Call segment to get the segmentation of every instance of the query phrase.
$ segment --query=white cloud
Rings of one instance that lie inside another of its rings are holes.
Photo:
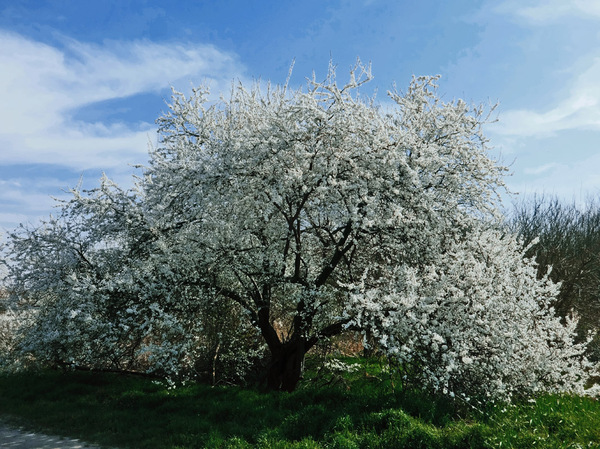
[[[137,94],[154,93],[158,95],[171,85],[184,92],[192,85],[208,82],[215,95],[230,88],[232,79],[242,78],[244,68],[235,56],[210,45],[184,44],[159,44],[146,41],[121,42],[110,41],[101,45],[85,43],[63,37],[60,45],[55,46],[32,40],[11,32],[0,30],[0,166],[15,164],[15,173],[4,170],[0,185],[0,228],[13,229],[20,222],[35,222],[52,211],[55,204],[51,196],[65,197],[63,189],[76,185],[79,174],[83,174],[86,186],[95,185],[101,169],[124,187],[131,186],[133,169],[128,164],[146,163],[148,142],[156,140],[154,123],[92,123],[72,120],[75,112],[83,106],[93,108],[96,102],[125,98]]]
[[[502,3],[496,7],[497,11],[510,14],[525,20],[530,23],[540,25],[563,19],[568,16],[581,17],[592,19],[600,19],[600,2],[597,0],[540,0],[534,1],[510,0]]]
[[[569,162],[546,164],[540,167],[524,168],[521,173],[514,173],[517,178],[511,185],[514,191],[524,195],[535,193],[545,193],[555,195],[567,200],[582,199],[590,194],[595,195],[600,194],[600,173],[598,169],[600,165],[600,153],[586,158]]]
[[[126,125],[122,124],[110,125],[73,122],[70,118],[71,111],[96,102],[126,97],[141,93],[158,92],[172,85],[184,89],[192,83],[197,84],[208,80],[215,91],[228,87],[232,79],[241,76],[243,68],[234,56],[209,45],[179,44],[159,44],[145,41],[123,42],[114,41],[99,45],[84,43],[64,38],[63,47],[59,48],[31,40],[10,32],[0,31],[0,136],[0,163],[59,163],[77,169],[96,167],[110,168],[132,162],[140,162],[140,157],[146,153],[149,136],[153,137],[153,124]]]
[[[540,166],[531,168],[526,168],[523,170],[524,174],[529,175],[539,175],[550,170],[555,169],[559,167],[559,164],[555,163],[547,163],[549,164],[544,164]]]
[[[600,57],[594,57],[583,72],[575,77],[571,82],[571,86],[566,95],[555,105],[544,111],[536,111],[529,109],[517,109],[501,112],[499,124],[493,128],[495,132],[502,135],[544,137],[560,131],[576,129],[590,129],[600,131],[600,76]]]
[[[34,222],[43,217],[47,217],[55,205],[55,200],[49,195],[49,191],[53,193],[55,197],[65,197],[60,190],[64,183],[56,179],[51,180],[47,179],[37,180],[14,179],[16,180],[0,181],[0,235],[4,235],[3,229],[15,229],[19,223]]]

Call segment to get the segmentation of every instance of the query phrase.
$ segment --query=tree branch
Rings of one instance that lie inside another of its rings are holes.
[[[318,288],[325,284],[328,279],[344,256],[353,246],[354,242],[347,243],[347,242],[352,230],[352,225],[349,221],[344,228],[342,238],[337,243],[335,251],[330,262],[323,269],[315,281],[315,286]]]

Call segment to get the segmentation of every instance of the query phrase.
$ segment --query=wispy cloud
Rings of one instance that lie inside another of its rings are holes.
[[[61,48],[34,41],[13,33],[0,31],[0,90],[2,97],[0,108],[0,163],[60,163],[79,169],[94,167],[110,168],[128,162],[138,162],[142,154],[146,152],[149,132],[154,128],[148,123],[126,124],[82,123],[71,119],[72,113],[79,108],[98,102],[125,97],[147,92],[159,92],[172,85],[184,89],[192,83],[208,82],[217,90],[227,86],[232,79],[243,75],[243,68],[234,56],[209,45],[183,44],[159,44],[145,41],[123,42],[108,42],[102,45],[90,44],[64,38]]]
[[[559,168],[560,166],[559,164],[555,163],[547,163],[549,164],[544,164],[540,166],[536,167],[525,168],[523,171],[525,175],[539,175],[553,169]]]
[[[560,131],[576,129],[587,129],[600,130],[600,73],[600,56],[591,59],[587,68],[573,79],[566,95],[555,104],[546,110],[516,109],[503,112],[500,117],[500,122],[495,131],[500,134],[519,136],[533,136],[544,137]]]
[[[20,223],[33,222],[45,217],[51,212],[55,202],[48,192],[53,192],[53,196],[58,197],[65,196],[61,189],[67,187],[63,184],[66,183],[56,178],[47,178],[42,175],[40,178],[35,178],[16,175],[15,179],[3,180],[0,181],[0,236],[4,234],[3,229],[13,229]]]
[[[101,112],[92,123],[78,119],[77,110],[94,108],[96,103],[125,98],[140,94],[168,94],[169,85],[184,91],[193,85],[207,82],[215,93],[228,90],[234,78],[243,78],[244,68],[236,56],[209,45],[166,43],[162,44],[145,41],[107,41],[101,45],[82,42],[59,36],[57,45],[38,42],[12,32],[0,30],[0,162],[4,172],[0,180],[0,227],[13,228],[21,221],[34,221],[51,210],[53,202],[50,196],[61,196],[67,186],[73,187],[81,174],[85,173],[88,184],[94,182],[102,170],[112,178],[130,183],[131,164],[146,163],[148,142],[156,140],[154,123],[106,120]],[[62,175],[54,175],[58,169]]]
[[[515,191],[525,195],[535,193],[549,193],[567,199],[583,199],[587,195],[600,195],[600,176],[597,169],[600,165],[600,153],[583,159],[560,163],[553,163],[535,167],[524,168],[517,181],[512,186]],[[546,187],[540,190],[541,185]]]
[[[600,18],[600,3],[596,0],[539,0],[535,1],[507,0],[496,7],[498,11],[509,13],[532,24],[545,24],[563,19],[567,16],[571,16],[591,18]]]
[[[524,34],[520,45],[526,52],[521,64],[528,64],[530,60],[536,60],[546,64],[540,67],[531,67],[534,79],[549,89],[546,96],[541,92],[535,99],[536,106],[516,107],[501,112],[500,122],[494,131],[504,136],[537,137],[547,137],[562,131],[573,130],[600,130],[600,51],[597,45],[600,34],[596,31],[600,22],[600,2],[595,0],[504,0],[491,7],[495,12],[512,18],[518,22]],[[532,82],[526,79],[522,83]]]

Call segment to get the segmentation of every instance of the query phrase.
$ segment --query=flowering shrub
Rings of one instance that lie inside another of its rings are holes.
[[[167,259],[145,219],[141,205],[134,196],[123,191],[107,179],[103,179],[100,188],[84,193],[73,191],[73,200],[63,203],[60,217],[47,220],[36,229],[20,228],[11,235],[11,247],[13,296],[20,298],[20,307],[15,309],[20,326],[13,326],[12,334],[16,339],[11,360],[19,366],[18,359],[54,366],[67,366],[106,369],[146,371],[165,376],[173,380],[195,377],[206,377],[209,373],[199,371],[198,366],[212,363],[215,330],[206,327],[214,313],[222,312],[218,319],[224,335],[248,333],[249,322],[239,319],[240,311],[230,308],[214,307],[207,291],[180,284],[180,267]],[[219,369],[218,376],[242,376],[242,365],[255,358],[248,351],[257,350],[259,343],[255,334],[251,339],[236,338],[237,349],[245,352],[238,356],[238,363]],[[221,349],[221,360],[231,351],[228,345]]]
[[[337,373],[352,373],[357,371],[361,368],[360,364],[356,363],[349,364],[337,358],[328,358],[324,363],[324,368],[332,372]]]
[[[360,283],[346,312],[353,317],[351,323],[369,330],[386,354],[399,361],[408,381],[427,386],[435,391],[452,396],[509,399],[514,395],[534,394],[542,391],[583,393],[587,381],[595,369],[584,357],[585,343],[575,344],[576,319],[569,319],[563,324],[552,309],[559,287],[546,277],[538,281],[536,263],[523,257],[525,252],[515,237],[493,229],[480,228],[473,231],[466,240],[451,243],[433,264],[420,267],[396,267],[394,275],[376,288],[365,289]],[[587,393],[596,394],[595,388]]]

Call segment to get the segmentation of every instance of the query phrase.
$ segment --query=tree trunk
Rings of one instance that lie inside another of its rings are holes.
[[[271,349],[271,360],[268,367],[267,380],[267,385],[269,389],[291,392],[295,389],[300,379],[302,372],[302,367],[306,350],[306,342],[301,338],[297,338]]]

